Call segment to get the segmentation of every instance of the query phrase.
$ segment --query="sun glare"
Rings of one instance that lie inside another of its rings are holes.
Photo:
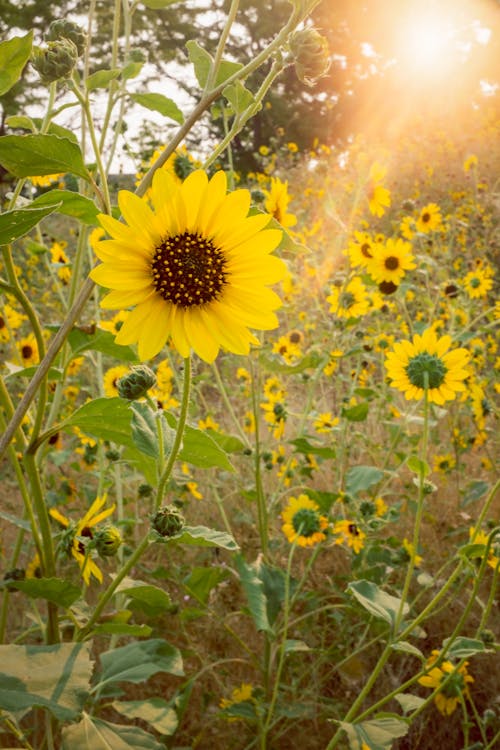
[[[429,12],[425,14],[414,14],[401,25],[400,48],[397,60],[409,69],[419,73],[431,73],[435,75],[440,75],[448,69],[451,56],[450,52],[454,41],[454,30],[445,15],[437,12]]]

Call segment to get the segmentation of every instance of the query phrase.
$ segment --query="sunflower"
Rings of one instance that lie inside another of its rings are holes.
[[[419,684],[432,689],[440,688],[441,684],[446,680],[445,684],[435,696],[434,701],[438,709],[443,716],[449,716],[454,712],[461,699],[462,694],[468,696],[468,683],[474,682],[474,678],[468,674],[467,669],[468,662],[466,661],[458,668],[450,661],[444,661],[438,666],[432,666],[437,660],[439,656],[439,652],[434,650],[426,665],[432,667],[425,675],[418,679]]]
[[[478,530],[473,527],[469,528],[469,538],[471,542],[477,545],[484,545],[483,553],[479,552],[473,557],[479,558],[483,556],[488,544],[489,536],[485,532],[480,529]],[[493,536],[492,542],[488,549],[487,565],[495,570],[499,563],[500,545]]]
[[[469,272],[462,280],[463,285],[468,295],[472,299],[485,298],[493,286],[493,280],[491,277],[491,272],[487,269],[478,268]]]
[[[367,313],[370,305],[370,303],[366,288],[360,277],[355,276],[343,287],[331,287],[331,294],[326,298],[330,305],[330,312],[341,318],[354,318],[359,317]]]
[[[35,336],[31,334],[20,339],[16,345],[23,367],[29,367],[35,365],[39,362],[39,354],[38,345]]]
[[[351,266],[356,267],[360,266],[364,268],[373,256],[373,250],[372,248],[374,241],[368,232],[363,232],[355,231],[353,240],[349,241],[347,249]]]
[[[301,494],[297,497],[289,497],[288,505],[282,513],[283,523],[282,530],[290,543],[295,543],[303,547],[313,546],[318,543],[326,539],[326,534],[324,533],[328,526],[328,522],[325,516],[321,515],[319,507],[311,498],[304,494]]]
[[[375,161],[370,170],[367,194],[370,212],[375,216],[380,217],[385,213],[385,209],[391,205],[390,191],[382,186],[382,182],[385,178],[387,170]]]
[[[364,546],[364,540],[366,539],[366,535],[352,520],[340,520],[335,523],[333,529],[333,534],[338,536],[334,544],[341,544],[345,543],[348,547],[352,548],[355,554],[358,554]]]
[[[368,272],[375,282],[379,284],[384,283],[391,283],[398,287],[405,274],[405,271],[414,269],[416,267],[412,253],[412,247],[409,243],[401,239],[394,239],[390,238],[384,243],[378,243],[374,246],[373,257],[368,261],[367,266]]]
[[[404,393],[407,400],[418,400],[422,398],[427,387],[429,401],[439,405],[455,398],[457,392],[466,391],[464,381],[469,374],[465,368],[471,356],[465,348],[454,349],[450,351],[451,337],[448,335],[438,338],[434,330],[429,328],[420,335],[416,334],[411,342],[406,340],[394,344],[394,350],[388,353],[385,362],[388,376],[392,381],[391,385]]]
[[[94,576],[101,584],[103,580],[102,572],[92,559],[86,547],[87,543],[93,539],[93,527],[112,514],[115,508],[114,504],[109,508],[101,510],[106,501],[106,495],[96,498],[87,512],[76,524],[72,522],[56,509],[53,508],[49,510],[50,515],[64,527],[67,531],[63,537],[64,550],[78,562],[85,584],[89,585],[91,576]]]
[[[295,215],[287,212],[288,207],[291,197],[288,192],[288,181],[282,181],[278,178],[272,177],[271,182],[270,190],[263,190],[266,197],[265,206],[266,210],[285,228],[294,226],[298,221]]]
[[[150,194],[154,209],[150,208],[147,201],[128,191],[120,191],[118,201],[126,226],[108,215],[100,215],[100,221],[113,238],[96,244],[96,254],[104,262],[91,271],[91,279],[113,290],[102,299],[102,306],[108,309],[120,309],[135,306],[116,336],[117,344],[138,344],[139,358],[143,360],[155,357],[170,336],[174,346],[182,357],[188,357],[192,348],[204,361],[213,362],[221,347],[238,354],[248,354],[251,345],[260,343],[247,327],[264,330],[276,328],[279,323],[274,312],[281,304],[280,299],[268,286],[282,279],[286,271],[283,261],[269,254],[280,244],[281,230],[264,228],[270,220],[270,215],[260,214],[248,217],[250,194],[248,190],[240,189],[226,195],[227,182],[225,173],[219,170],[209,182],[205,172],[196,169],[178,186],[164,170],[156,170]]]
[[[103,381],[104,395],[109,398],[117,397],[119,396],[117,385],[118,380],[129,373],[129,368],[124,365],[119,365],[108,369],[104,374]]]
[[[439,230],[441,226],[442,220],[439,206],[434,203],[430,203],[422,208],[416,222],[417,231],[423,233],[428,233],[432,231]]]

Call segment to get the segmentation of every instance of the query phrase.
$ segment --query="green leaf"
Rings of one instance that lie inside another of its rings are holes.
[[[32,46],[33,32],[31,31],[23,37],[14,37],[0,43],[0,97],[8,92],[21,76],[23,70],[30,57]]]
[[[317,455],[324,459],[335,458],[336,454],[335,449],[316,444],[314,444],[307,438],[302,437],[291,440],[290,443],[295,446],[296,450],[304,455]]]
[[[464,507],[476,501],[482,497],[490,488],[490,484],[484,481],[478,480],[474,480],[468,484],[466,488],[461,502],[461,506]]]
[[[137,684],[145,681],[155,674],[165,672],[179,676],[183,675],[182,657],[179,650],[162,639],[150,639],[146,641],[132,643],[125,646],[109,650],[100,655],[102,670],[100,681],[94,690],[100,689],[105,685],[112,683],[129,682]]]
[[[93,665],[89,655],[90,644],[64,643],[50,646],[28,646],[4,645],[0,646],[0,708],[15,713],[25,713],[33,707],[42,707],[47,709],[58,719],[65,721],[75,719],[81,711],[89,693],[89,686]]]
[[[88,350],[97,351],[125,362],[138,362],[137,356],[133,349],[127,346],[119,345],[115,343],[115,336],[110,332],[96,327],[95,331],[89,333],[79,328],[73,328],[70,333],[68,338],[73,354],[79,354]]]
[[[362,750],[364,744],[372,750],[391,750],[395,739],[405,736],[408,731],[408,724],[400,718],[394,717],[383,717],[368,721],[357,723],[339,722],[340,727],[345,730],[349,740],[349,745],[351,750]]]
[[[127,598],[126,607],[133,611],[141,611],[148,616],[154,617],[165,612],[170,610],[172,606],[172,602],[168,593],[156,586],[137,580],[126,578],[120,584],[117,589],[117,593],[123,593]]]
[[[285,643],[285,653],[300,652],[307,652],[312,650],[303,640],[291,639],[287,639]]]
[[[221,60],[214,85],[218,86],[237,72],[243,68],[242,63],[225,60]]]
[[[188,593],[196,598],[201,604],[206,605],[211,591],[223,580],[227,578],[230,573],[226,570],[221,568],[211,567],[194,567],[183,581],[183,583]]]
[[[31,531],[31,524],[28,520],[21,519],[11,514],[1,511],[0,512],[0,517],[8,521],[18,527],[26,530],[27,531]]]
[[[69,172],[88,180],[89,174],[85,166],[80,148],[77,144],[65,138],[50,134],[29,134],[25,135],[9,135],[0,137],[0,164],[9,172],[19,178]]]
[[[401,693],[394,696],[396,701],[397,700],[405,714],[411,713],[421,707],[421,705],[425,702],[425,698],[408,693]]]
[[[393,625],[401,605],[401,599],[388,594],[378,587],[375,583],[365,580],[360,580],[348,583],[347,590],[351,592],[360,604],[374,616],[380,618]],[[403,614],[407,614],[409,610],[409,606],[405,603],[403,610]]]
[[[303,372],[308,369],[315,369],[324,358],[317,352],[313,351],[305,356],[296,365],[288,365],[276,359],[272,359],[262,354],[259,358],[259,363],[267,370],[271,372],[290,374],[294,374]]]
[[[407,463],[408,468],[418,476],[422,476],[424,477],[428,476],[431,470],[429,464],[424,460],[419,459],[417,456],[413,455],[408,458]]]
[[[59,578],[33,578],[16,582],[16,588],[24,593],[31,598],[37,599],[41,598],[65,608],[69,607],[82,596],[82,590],[77,586],[70,582]]]
[[[186,45],[190,62],[193,64],[196,77],[200,87],[204,88],[207,81],[209,72],[213,63],[213,57],[207,52],[194,40],[189,40]]]
[[[148,456],[155,458],[159,457],[158,429],[157,425],[159,420],[162,427],[164,450],[167,456],[170,452],[173,444],[175,432],[167,423],[162,412],[154,414],[148,404],[144,403],[135,402],[131,404],[132,414],[132,435],[134,443],[138,450]]]
[[[256,572],[263,584],[263,588],[266,599],[266,608],[268,621],[273,626],[285,600],[285,572],[280,568],[269,565],[262,562],[255,566]],[[291,589],[294,590],[296,584],[292,581]]]
[[[99,398],[83,405],[70,417],[61,424],[61,429],[67,430],[71,427],[76,426],[92,437],[110,441],[120,445],[134,446],[131,431],[131,421],[132,413],[127,402],[119,398]]]
[[[247,108],[253,104],[254,100],[252,93],[244,86],[242,82],[238,80],[234,83],[226,86],[222,93],[225,98],[227,99],[236,115],[243,113]]]
[[[160,93],[139,94],[131,94],[132,100],[138,104],[152,111],[155,111],[166,117],[171,119],[180,124],[183,124],[184,120],[184,115],[175,102],[171,99]]]
[[[232,464],[229,460],[225,451],[221,449],[210,435],[206,431],[186,426],[183,439],[183,445],[179,455],[179,459],[198,467],[207,468],[216,466],[225,470],[234,472],[235,470]]]
[[[367,417],[369,409],[369,404],[366,402],[364,402],[349,408],[342,408],[341,412],[341,416],[345,418],[349,421],[364,421]]]
[[[250,612],[254,621],[257,630],[262,631],[273,632],[268,619],[267,608],[267,599],[264,590],[264,584],[257,574],[255,566],[247,564],[242,555],[236,555],[235,562],[241,584],[245,592]]]
[[[82,720],[78,723],[62,729],[63,750],[112,750],[164,750],[166,745],[157,741],[154,736],[138,727],[114,724],[84,713]]]
[[[447,653],[449,657],[459,659],[468,658],[478,653],[485,653],[490,651],[482,640],[464,637],[459,637],[454,640]],[[450,639],[445,639],[443,642],[443,646],[447,646]]]
[[[94,202],[85,196],[73,191],[54,189],[42,194],[33,200],[29,207],[35,207],[46,206],[49,204],[60,204],[56,211],[59,213],[77,218],[83,223],[89,225],[98,225],[97,216],[100,212]]]
[[[162,9],[166,7],[180,1],[178,0],[142,0],[142,3],[147,7],[154,10]]]
[[[144,624],[138,625],[111,621],[97,625],[93,629],[94,634],[105,634],[132,637],[142,637],[147,638],[151,635],[153,628]]]
[[[46,216],[59,209],[61,203],[53,204],[35,208],[23,208],[6,211],[0,215],[0,245],[7,245],[24,236],[30,231]]]
[[[423,653],[416,647],[412,644],[408,642],[404,641],[400,641],[395,643],[391,644],[391,648],[396,651],[399,651],[413,655],[417,657],[423,661],[425,661],[425,657]]]
[[[120,69],[107,69],[105,70],[99,70],[92,74],[86,79],[85,84],[87,91],[90,91],[101,88],[106,88],[110,82],[118,77],[121,73]]]
[[[187,544],[193,546],[218,547],[232,551],[237,551],[239,547],[233,538],[227,533],[214,530],[204,526],[185,526],[181,533],[166,540],[167,541],[174,541],[180,544]]]
[[[206,432],[221,449],[226,453],[235,453],[243,451],[246,446],[238,437],[207,428]]]
[[[28,130],[32,132],[36,132],[37,127],[33,119],[27,116],[12,115],[6,118],[5,123],[9,128],[16,129],[23,129]]]
[[[356,496],[359,492],[367,490],[373,485],[381,481],[384,475],[384,472],[376,467],[370,466],[357,466],[352,468],[347,472],[346,481],[346,493]]]
[[[160,698],[152,698],[148,700],[126,701],[116,701],[112,703],[112,707],[118,712],[129,719],[140,719],[145,721],[159,733],[169,737],[174,734],[178,725],[178,719],[177,714],[172,705]]]

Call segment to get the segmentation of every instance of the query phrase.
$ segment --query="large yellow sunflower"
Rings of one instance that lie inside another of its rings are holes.
[[[306,494],[301,494],[297,497],[290,497],[287,506],[281,515],[284,522],[282,530],[290,543],[295,543],[303,547],[313,546],[325,540],[327,536],[325,532],[328,527],[328,522],[326,517],[321,514],[319,506],[310,498]]]
[[[115,337],[118,344],[137,344],[140,360],[152,358],[160,351],[169,337],[182,357],[187,357],[192,349],[205,361],[213,362],[221,347],[238,354],[247,354],[251,345],[260,343],[248,328],[265,330],[277,327],[278,321],[274,312],[281,304],[279,297],[268,287],[285,277],[286,267],[282,260],[270,254],[279,244],[283,232],[277,229],[264,229],[271,217],[265,213],[249,216],[250,192],[242,188],[226,195],[227,183],[225,173],[219,170],[209,181],[204,171],[194,170],[180,186],[162,169],[154,174],[151,192],[152,209],[147,201],[128,191],[121,191],[117,197],[126,225],[107,215],[100,215],[100,222],[113,239],[96,243],[95,253],[104,262],[91,271],[91,279],[112,290],[102,301],[103,308],[120,309],[135,306]]]
[[[407,270],[411,270],[415,268],[414,258],[411,244],[401,239],[394,239],[390,238],[384,243],[376,243],[373,248],[373,256],[368,261],[366,265],[368,272],[376,283],[391,282],[397,286],[399,285]]]
[[[463,348],[450,350],[451,338],[448,334],[438,339],[435,330],[428,328],[420,335],[416,334],[411,341],[405,340],[394,344],[394,350],[388,353],[385,363],[388,376],[392,381],[391,385],[404,393],[407,400],[418,400],[422,398],[427,387],[429,401],[439,405],[455,398],[457,392],[462,392],[467,389],[463,382],[469,375],[466,366],[470,358],[469,352]]]

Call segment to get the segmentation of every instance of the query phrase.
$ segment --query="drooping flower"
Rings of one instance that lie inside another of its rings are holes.
[[[451,339],[449,335],[438,338],[434,330],[429,328],[420,335],[416,334],[411,341],[405,340],[394,344],[394,350],[388,353],[385,361],[388,377],[392,380],[391,385],[404,393],[407,400],[418,400],[423,397],[426,389],[429,401],[439,405],[455,398],[457,393],[467,390],[464,381],[469,375],[466,366],[470,358],[469,352],[463,348],[450,349]]]
[[[390,238],[384,243],[377,243],[373,249],[373,257],[368,261],[367,266],[368,272],[375,282],[379,284],[388,282],[398,286],[403,278],[407,270],[411,270],[416,267],[412,250],[411,244],[401,239],[394,239]]]
[[[458,669],[451,661],[444,661],[438,666],[432,666],[439,659],[439,651],[433,650],[431,657],[427,661],[427,666],[431,667],[427,673],[418,679],[419,684],[432,689],[439,688],[448,676],[452,675],[436,695],[434,701],[438,709],[443,716],[449,716],[454,712],[461,699],[462,695],[468,696],[468,684],[474,681],[473,677],[469,675],[467,670],[468,662],[464,662]]]
[[[249,216],[250,192],[243,189],[226,194],[227,180],[224,172],[218,171],[210,181],[202,170],[193,171],[180,186],[161,168],[155,173],[151,190],[152,210],[147,201],[127,191],[120,191],[118,201],[126,225],[107,215],[100,215],[100,222],[113,238],[95,244],[95,252],[103,262],[91,271],[91,279],[112,290],[101,302],[107,310],[134,307],[117,334],[116,342],[120,344],[137,344],[140,360],[152,358],[160,351],[169,337],[182,358],[187,357],[192,349],[205,361],[213,362],[221,347],[238,354],[248,354],[251,344],[260,344],[249,328],[265,330],[277,327],[278,323],[274,310],[281,306],[280,298],[268,287],[283,278],[286,268],[282,260],[270,254],[281,240],[281,230],[264,229],[271,217],[265,214]]]
[[[264,205],[267,211],[285,228],[294,226],[297,222],[297,217],[293,214],[288,212],[288,205],[292,197],[288,192],[288,181],[282,181],[278,178],[272,176],[270,190],[263,190],[266,197]]]
[[[370,169],[369,177],[369,181],[367,193],[370,212],[375,216],[380,217],[385,213],[385,209],[391,205],[390,191],[382,185],[386,175],[387,169],[377,162],[375,162]]]
[[[106,502],[106,495],[96,498],[87,512],[76,524],[66,517],[55,508],[49,510],[50,515],[68,531],[64,533],[65,551],[75,559],[79,565],[85,584],[89,585],[91,576],[94,576],[101,584],[103,580],[102,572],[91,557],[91,552],[87,548],[87,543],[93,539],[93,528],[102,521],[110,516],[115,510],[115,504],[101,511]]]
[[[301,494],[297,497],[290,497],[286,508],[281,514],[284,522],[282,530],[290,543],[295,543],[303,547],[310,547],[326,539],[325,531],[328,526],[327,518],[321,514],[319,506],[310,498],[305,494]]]

